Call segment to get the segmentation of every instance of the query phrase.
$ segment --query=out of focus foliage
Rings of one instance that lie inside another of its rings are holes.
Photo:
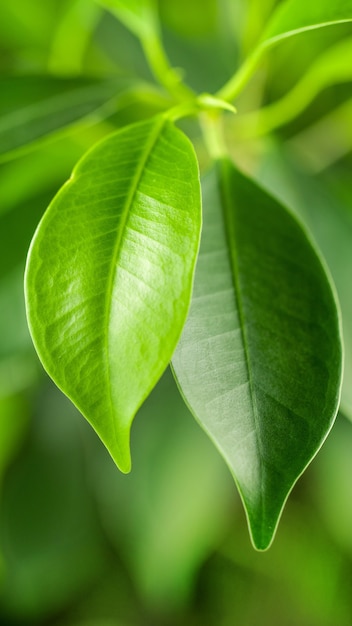
[[[25,258],[36,224],[56,190],[68,178],[75,162],[95,141],[127,122],[145,118],[164,107],[137,40],[109,14],[89,0],[12,0],[0,5],[0,62],[2,90],[0,109],[3,116],[1,155],[14,125],[18,132],[13,152],[0,160],[0,622],[5,625],[100,626],[233,626],[253,626],[349,626],[352,622],[352,512],[349,481],[352,470],[352,425],[341,413],[327,442],[292,494],[272,549],[266,554],[254,553],[248,539],[245,518],[227,468],[185,407],[169,372],[165,375],[138,416],[132,438],[134,468],[130,477],[121,476],[92,430],[42,373],[26,327],[22,289]],[[352,272],[352,105],[351,72],[338,69],[347,60],[334,54],[336,46],[352,41],[352,25],[344,24],[300,35],[298,41],[288,40],[270,52],[236,104],[241,116],[227,127],[235,160],[305,219],[333,274],[345,318],[352,320],[351,278]],[[219,89],[257,38],[275,0],[159,0],[165,46],[174,66],[183,68],[188,83],[198,91]],[[330,51],[334,61],[329,81],[318,81],[311,97],[293,114],[265,129],[268,118],[252,113],[283,98],[318,59]],[[347,379],[341,409],[352,418],[352,329],[344,324]],[[59,86],[70,91],[73,105],[68,111],[58,102],[61,124],[49,105]],[[200,161],[206,163],[196,123],[182,122],[198,148]],[[37,113],[44,110],[49,138],[36,131]],[[27,115],[33,115],[32,137],[24,139],[21,125]],[[143,81],[151,86],[142,90],[135,86]]]

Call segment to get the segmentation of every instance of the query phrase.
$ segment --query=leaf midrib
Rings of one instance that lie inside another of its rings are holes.
[[[166,122],[166,118],[162,116],[155,119],[155,126],[151,128],[149,139],[142,154],[137,168],[131,182],[130,190],[125,202],[121,215],[115,245],[113,250],[109,277],[107,281],[105,343],[105,351],[108,368],[107,385],[110,404],[110,413],[113,417],[112,421],[116,445],[121,453],[115,420],[115,414],[111,386],[109,350],[109,330],[111,322],[111,304],[119,256],[120,256],[121,244],[126,228],[131,208],[138,188],[148,161],[157,141]]]
[[[220,179],[221,203],[225,229],[225,235],[230,263],[232,269],[231,276],[233,284],[234,294],[237,307],[243,346],[252,406],[256,438],[260,464],[260,479],[261,483],[260,498],[263,512],[263,473],[261,470],[263,461],[262,446],[259,433],[259,415],[254,388],[249,343],[246,331],[245,317],[242,303],[241,284],[239,273],[238,260],[236,252],[236,248],[231,243],[236,240],[236,229],[233,216],[235,207],[231,201],[231,197],[229,193],[230,184],[229,179],[230,174],[229,169],[232,165],[226,162],[220,163]]]

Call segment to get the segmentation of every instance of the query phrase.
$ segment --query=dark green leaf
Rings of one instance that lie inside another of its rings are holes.
[[[105,116],[112,111],[111,102],[128,84],[126,80],[118,79],[112,80],[68,79],[56,78],[48,76],[1,77],[0,84],[1,99],[0,108],[0,160],[16,155],[18,151],[32,143],[83,119],[100,110],[102,116],[104,104],[106,108]]]
[[[257,174],[258,179],[284,202],[288,202],[308,226],[325,258],[335,284],[339,299],[342,317],[344,348],[344,372],[341,399],[341,409],[352,421],[352,295],[351,291],[352,259],[352,201],[349,171],[346,182],[338,171],[331,174],[325,172],[319,176],[307,175],[287,151],[272,143],[271,152],[266,154],[266,162],[262,162],[261,169]],[[331,187],[334,180],[334,188]]]
[[[27,311],[32,337],[44,366],[60,388],[68,395],[95,428],[117,464],[124,471],[130,470],[129,433],[134,415],[165,369],[177,344],[188,310],[200,232],[200,195],[197,163],[193,149],[187,138],[164,117],[160,116],[126,128],[104,140],[85,156],[75,169],[72,177],[55,198],[39,226],[30,251],[26,276]]]
[[[251,181],[236,171],[230,162],[224,161],[204,179],[204,225],[191,310],[173,360],[173,364],[180,387],[192,411],[223,454],[237,482],[246,510],[254,544],[259,549],[266,549],[271,542],[284,504],[292,486],[320,447],[332,425],[338,406],[341,376],[341,354],[339,321],[334,297],[319,258],[301,227],[291,214]]]

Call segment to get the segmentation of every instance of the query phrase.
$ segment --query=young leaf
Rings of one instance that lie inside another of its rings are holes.
[[[223,88],[219,90],[217,96],[222,99],[229,100],[234,99],[253,73],[264,52],[283,39],[309,30],[345,22],[352,21],[352,0],[337,0],[333,3],[329,0],[322,0],[318,2],[307,2],[303,0],[286,0],[278,6],[254,49],[239,69]]]
[[[232,471],[244,503],[254,544],[260,550],[270,545],[283,507],[292,486],[320,447],[332,425],[338,406],[341,376],[341,353],[339,319],[331,287],[316,253],[296,219],[274,199],[237,171],[225,160],[204,179],[204,224],[191,308],[182,336],[173,358],[173,366],[182,392],[193,413],[220,450]]]
[[[0,109],[0,161],[6,159],[32,143],[83,119],[91,114],[95,113],[120,93],[129,83],[124,79],[106,80],[76,79],[65,79],[46,76],[29,76],[23,77],[11,76],[1,78],[0,83],[1,96]]]
[[[26,271],[26,303],[30,330],[38,353],[48,373],[85,416],[97,432],[121,470],[127,472],[130,468],[129,434],[134,415],[165,369],[177,344],[188,310],[200,232],[200,195],[197,163],[192,146],[182,132],[162,115],[147,121],[129,126],[105,139],[90,151],[77,166],[70,181],[59,192],[39,225],[30,250]]]
[[[260,45],[268,47],[280,40],[304,31],[334,24],[346,22],[352,20],[352,0],[336,0],[332,3],[331,0],[319,0],[319,2],[307,2],[303,0],[287,0],[278,6],[262,36]]]

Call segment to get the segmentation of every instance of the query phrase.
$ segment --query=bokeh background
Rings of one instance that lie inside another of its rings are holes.
[[[163,98],[152,90],[136,88],[109,108],[86,113],[84,119],[25,149],[2,155],[0,163],[0,624],[7,626],[270,626],[351,626],[352,616],[352,395],[347,374],[343,408],[327,441],[290,495],[273,545],[267,553],[256,553],[250,544],[244,512],[228,469],[184,405],[168,370],[137,416],[132,431],[133,473],[121,475],[91,428],[46,376],[34,352],[26,325],[23,292],[23,274],[26,255],[35,227],[53,195],[68,177],[76,161],[94,142],[121,125],[151,116],[163,107]],[[346,23],[293,37],[270,51],[237,103],[238,118],[227,122],[226,135],[233,159],[305,219],[331,270],[343,305],[346,354],[351,355],[352,313],[351,279],[352,273],[352,77],[340,72],[338,59],[329,85],[322,87],[302,111],[267,133],[256,132],[248,114],[283,97],[317,59],[342,41],[352,40],[352,26]],[[121,84],[154,83],[137,39],[111,15],[89,0],[12,0],[0,6],[0,137],[11,145],[11,123],[39,103],[45,113],[48,95],[56,96],[58,77],[63,92],[76,81],[111,78]],[[164,43],[173,66],[182,68],[186,80],[195,90],[213,92],[225,82],[255,42],[275,4],[274,0],[159,0]],[[208,160],[198,124],[190,119],[181,125],[193,140],[203,169]]]

